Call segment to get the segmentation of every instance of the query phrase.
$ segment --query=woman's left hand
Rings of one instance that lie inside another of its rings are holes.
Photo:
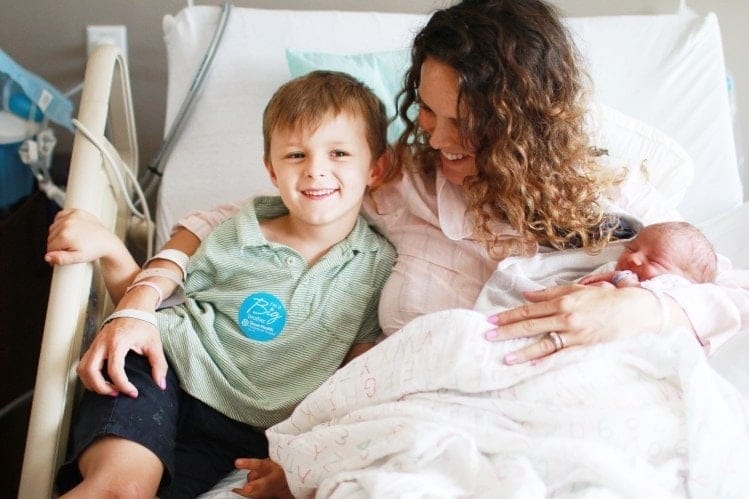
[[[242,488],[235,488],[231,490],[242,497],[264,498],[293,499],[293,496],[289,488],[283,468],[278,464],[270,459],[239,458],[235,460],[235,468],[248,470],[247,481]]]
[[[493,316],[488,319],[498,327],[485,332],[486,340],[495,341],[532,336],[553,332],[557,334],[546,334],[538,341],[505,356],[504,361],[508,364],[516,364],[545,357],[563,348],[591,345],[608,341],[647,330],[658,331],[661,327],[661,311],[657,298],[650,292],[641,288],[629,288],[615,289],[571,284],[523,294],[529,303]]]

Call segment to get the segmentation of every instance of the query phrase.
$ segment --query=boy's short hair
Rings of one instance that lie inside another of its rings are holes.
[[[384,105],[372,91],[357,79],[343,72],[317,70],[286,82],[274,94],[265,108],[263,115],[264,159],[269,161],[271,134],[277,129],[300,129],[308,131],[314,131],[331,112],[335,117],[342,112],[347,112],[364,120],[368,144],[370,148],[373,161],[381,156],[387,149],[387,129],[388,121]]]
[[[675,222],[665,222],[653,224],[641,229],[655,231],[661,236],[668,239],[669,243],[681,251],[681,260],[679,266],[689,279],[697,283],[706,283],[714,281],[717,273],[717,256],[712,244],[700,230],[690,223],[679,221]]]

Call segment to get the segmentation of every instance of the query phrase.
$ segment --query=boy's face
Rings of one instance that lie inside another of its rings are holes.
[[[364,120],[342,111],[339,115],[328,114],[314,131],[294,129],[275,129],[271,135],[269,159],[265,162],[272,181],[277,188],[293,219],[308,226],[324,226],[336,224],[347,224],[353,226],[360,209],[363,196],[368,185],[372,185],[381,173],[380,162],[376,165],[366,138]]]
[[[647,280],[663,274],[674,274],[689,278],[682,268],[681,253],[678,247],[657,231],[643,229],[633,240],[626,244],[625,249],[620,256],[616,265],[616,270],[629,270],[637,274],[640,280]]]

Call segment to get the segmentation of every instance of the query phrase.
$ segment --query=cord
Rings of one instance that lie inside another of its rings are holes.
[[[142,181],[146,198],[150,198],[153,194],[158,185],[163,172],[161,165],[165,162],[181,131],[184,120],[203,84],[214,59],[216,51],[223,37],[231,9],[231,4],[226,0],[222,5],[220,16],[215,32],[188,91],[166,136],[153,159],[147,165]]]
[[[153,232],[151,228],[151,214],[144,193],[139,184],[135,176],[121,158],[116,150],[106,138],[96,136],[85,127],[82,123],[75,119],[71,120],[76,129],[82,133],[100,152],[104,159],[103,164],[108,165],[107,170],[115,179],[117,186],[131,213],[136,217],[142,220],[146,225],[147,248],[146,249],[148,259],[153,255]],[[138,210],[130,198],[126,184],[119,170],[124,171],[134,190],[139,202],[143,206],[143,211]]]

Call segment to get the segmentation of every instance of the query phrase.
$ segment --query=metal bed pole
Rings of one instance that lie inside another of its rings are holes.
[[[107,297],[101,278],[91,263],[83,263],[54,268],[34,392],[19,490],[19,499],[35,499],[52,497],[54,476],[65,455],[70,419],[75,396],[77,378],[74,369],[80,355],[90,290],[93,286],[101,298]],[[108,130],[110,139],[124,161],[137,174],[138,156],[128,72],[126,62],[116,47],[104,45],[97,48],[90,56],[87,65],[78,118],[93,132],[102,135]],[[77,131],[73,146],[65,207],[83,209],[99,217],[101,222],[123,237],[128,222],[122,199],[113,192],[103,166],[101,153]],[[111,303],[108,298],[99,300],[95,321],[99,321]]]

